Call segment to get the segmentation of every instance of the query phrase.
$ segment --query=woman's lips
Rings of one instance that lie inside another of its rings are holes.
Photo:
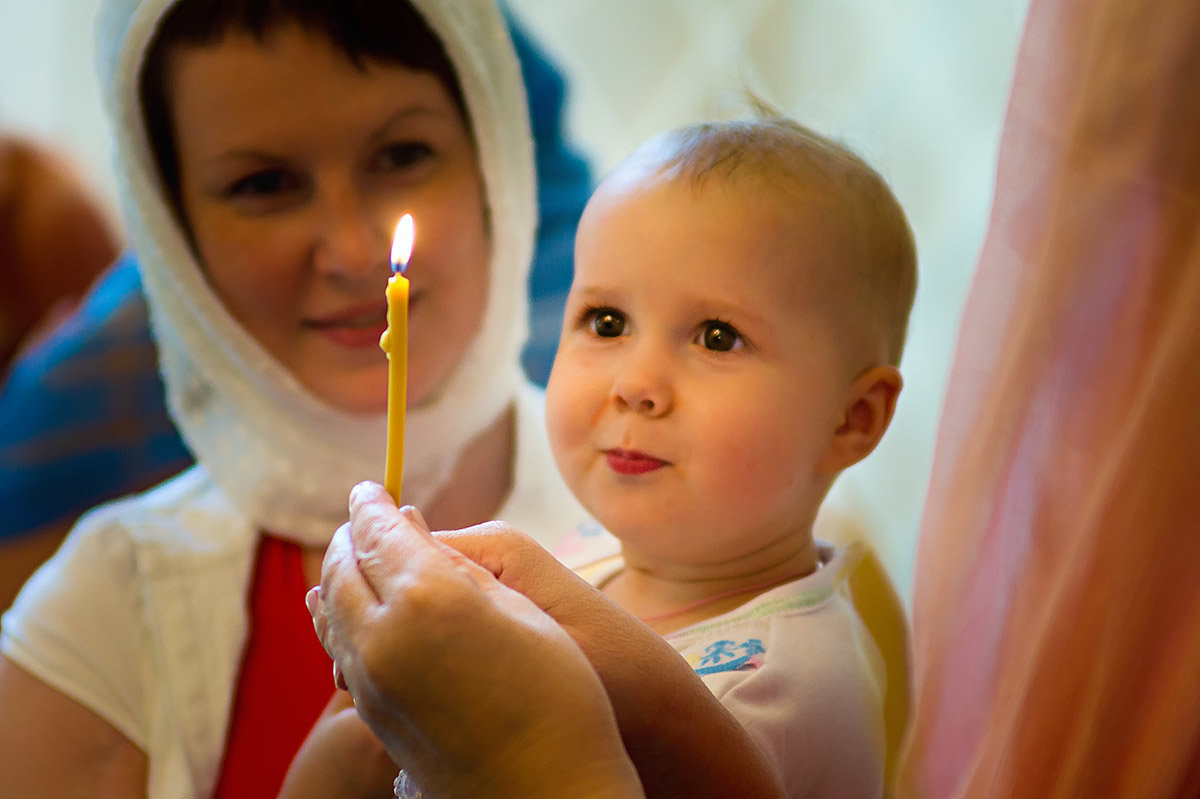
[[[324,326],[317,328],[317,332],[331,342],[339,346],[356,349],[373,347],[379,350],[381,337],[388,326],[383,322],[364,327],[348,326]]]
[[[604,452],[608,464],[611,469],[619,474],[626,475],[640,475],[656,470],[667,465],[667,462],[649,455],[637,451],[616,449],[612,449]]]
[[[305,320],[304,326],[317,333],[336,345],[351,348],[379,347],[380,337],[387,328],[386,307],[373,305],[365,308],[348,309],[344,311],[315,319]]]

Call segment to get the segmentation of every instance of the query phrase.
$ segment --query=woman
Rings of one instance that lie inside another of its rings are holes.
[[[532,151],[520,73],[499,12],[488,0],[423,0],[407,4],[181,0],[112,1],[101,11],[99,34],[106,105],[116,127],[126,217],[139,260],[173,417],[199,465],[145,495],[111,504],[83,518],[54,559],[32,579],[4,620],[0,682],[0,778],[20,795],[59,795],[73,790],[108,796],[274,795],[294,752],[332,693],[327,662],[299,599],[316,580],[329,533],[344,519],[348,486],[382,469],[387,365],[379,349],[390,228],[406,210],[418,221],[412,280],[405,500],[420,504],[439,527],[459,527],[500,515],[549,543],[583,517],[552,468],[542,432],[540,395],[525,383],[519,368],[534,217]]]

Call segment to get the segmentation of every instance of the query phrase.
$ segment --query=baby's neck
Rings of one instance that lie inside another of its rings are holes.
[[[604,593],[662,635],[731,611],[776,586],[810,574],[820,566],[818,548],[811,539],[789,544],[773,553],[756,553],[753,558],[710,566],[696,566],[658,560],[622,547],[626,567],[602,586]]]

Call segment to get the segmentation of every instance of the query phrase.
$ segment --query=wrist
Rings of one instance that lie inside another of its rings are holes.
[[[644,799],[645,795],[635,768],[622,745],[614,724],[591,735],[576,726],[569,735],[560,729],[522,746],[521,751],[515,752],[505,771],[509,778],[508,785],[498,793],[494,785],[480,795],[520,799],[560,799],[567,796],[585,799]]]
[[[485,797],[489,799],[561,799],[567,797],[586,799],[644,799],[645,795],[636,769],[626,753],[612,718],[600,721],[582,715],[575,723],[545,724],[525,729],[484,761],[460,762],[450,770],[438,769],[433,773],[411,773],[407,776],[415,786],[424,789],[423,796]]]

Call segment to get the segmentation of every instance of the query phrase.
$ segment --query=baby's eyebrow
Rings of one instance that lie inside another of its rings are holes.
[[[581,286],[572,286],[569,295],[577,301],[596,302],[617,302],[623,293],[619,287],[589,284]]]

